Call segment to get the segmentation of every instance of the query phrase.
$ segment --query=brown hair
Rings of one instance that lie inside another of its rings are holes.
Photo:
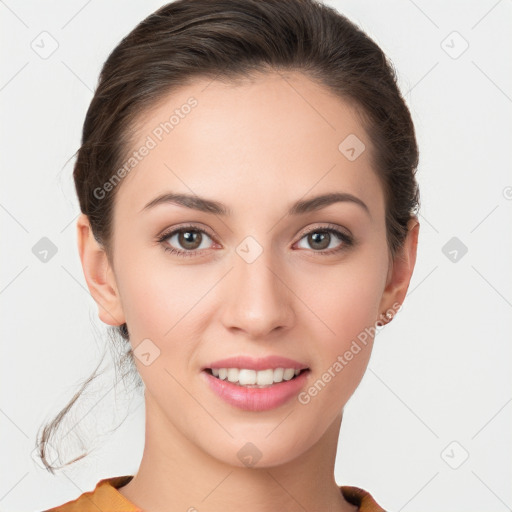
[[[107,194],[97,194],[121,166],[133,140],[137,120],[177,88],[189,84],[196,78],[214,78],[228,81],[249,76],[253,72],[290,70],[301,72],[354,106],[360,115],[373,147],[372,155],[375,171],[382,184],[385,198],[387,239],[390,254],[395,257],[407,234],[407,223],[419,207],[419,191],[415,177],[419,157],[412,118],[398,87],[394,68],[378,45],[353,23],[334,9],[316,0],[177,0],[162,7],[138,24],[116,47],[103,65],[98,84],[84,121],[81,146],[74,167],[74,178],[81,211],[88,216],[94,236],[111,259],[112,221],[115,195],[120,187],[115,185]],[[46,443],[66,413],[81,394],[81,389],[54,420],[45,427],[39,446],[39,454],[48,470],[53,471],[45,456]],[[124,324],[115,328],[123,340],[129,340],[128,327]],[[130,349],[125,356],[132,357]]]

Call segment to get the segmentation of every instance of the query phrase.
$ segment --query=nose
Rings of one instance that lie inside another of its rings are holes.
[[[244,259],[235,253],[234,265],[224,284],[225,299],[221,316],[223,324],[227,329],[243,331],[248,338],[261,339],[272,335],[274,331],[283,331],[290,328],[293,324],[295,316],[293,305],[295,296],[286,283],[286,272],[283,265],[278,264],[270,251],[264,251],[253,261]]]

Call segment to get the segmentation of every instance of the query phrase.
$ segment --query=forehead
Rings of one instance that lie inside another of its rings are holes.
[[[363,197],[377,209],[383,209],[383,195],[371,161],[372,145],[363,127],[355,105],[338,97],[299,72],[273,72],[247,79],[227,82],[209,79],[199,79],[172,92],[152,108],[142,113],[137,120],[136,131],[130,153],[148,147],[124,179],[117,201],[127,201],[138,209],[165,189],[210,196],[229,205],[237,201],[242,206],[258,199],[260,203],[282,201],[286,203],[308,194],[309,189],[313,195],[335,189]]]

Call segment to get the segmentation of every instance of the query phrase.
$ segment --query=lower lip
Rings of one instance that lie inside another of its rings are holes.
[[[218,396],[231,405],[243,410],[252,411],[263,411],[275,408],[285,403],[300,392],[305,383],[309,370],[307,370],[290,380],[277,383],[265,388],[250,388],[237,385],[225,380],[221,380],[217,378],[205,371],[200,372],[206,377],[209,386]]]

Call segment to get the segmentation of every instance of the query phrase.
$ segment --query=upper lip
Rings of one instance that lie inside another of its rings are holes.
[[[250,369],[258,371],[260,370],[281,368],[308,369],[308,366],[295,360],[289,358],[273,355],[261,358],[255,358],[248,356],[241,355],[232,357],[215,361],[206,366],[203,367],[202,370],[215,368],[229,368]]]

